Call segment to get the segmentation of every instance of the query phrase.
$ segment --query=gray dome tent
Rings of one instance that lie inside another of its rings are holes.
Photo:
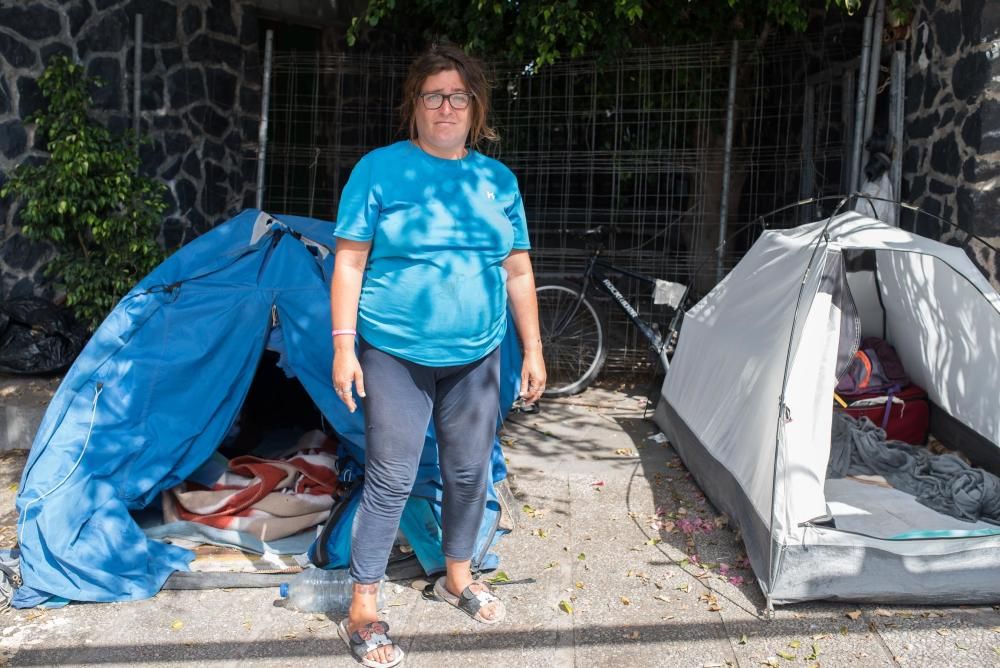
[[[832,402],[839,360],[853,356],[860,335],[879,335],[894,345],[913,382],[929,391],[932,430],[944,443],[968,454],[974,462],[997,471],[1000,461],[1000,296],[960,249],[924,238],[855,213],[845,213],[833,219],[763,234],[737,266],[713,291],[686,313],[678,347],[662,389],[655,418],[713,503],[740,525],[751,564],[770,605],[817,599],[835,599],[922,603],[979,603],[1000,601],[1000,526],[983,522],[969,523],[932,511],[901,491],[826,478],[831,451]],[[847,262],[865,253],[868,263]],[[1000,505],[1000,497],[982,501]]]

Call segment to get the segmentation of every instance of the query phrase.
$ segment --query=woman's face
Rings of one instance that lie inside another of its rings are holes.
[[[448,99],[438,108],[433,110],[427,109],[422,99],[416,100],[415,119],[419,144],[427,152],[438,157],[447,158],[461,157],[464,153],[464,147],[470,130],[472,105],[462,110],[455,110]],[[448,94],[468,91],[466,84],[456,70],[444,70],[425,79],[420,89],[419,94],[434,93]]]

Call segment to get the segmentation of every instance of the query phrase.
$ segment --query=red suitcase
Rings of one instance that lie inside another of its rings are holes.
[[[841,398],[849,405],[844,409],[839,403],[834,406],[840,410],[857,419],[863,416],[869,418],[872,422],[886,431],[887,440],[897,440],[916,445],[925,445],[928,436],[930,411],[926,392],[918,386],[910,384],[890,396],[883,392],[855,395]],[[888,415],[885,409],[889,403]]]

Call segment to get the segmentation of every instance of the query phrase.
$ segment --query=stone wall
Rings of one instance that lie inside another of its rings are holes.
[[[253,148],[257,140],[261,72],[255,9],[235,0],[0,0],[0,180],[19,163],[44,157],[31,125],[23,122],[42,102],[36,81],[49,57],[55,54],[69,55],[106,83],[94,95],[98,118],[115,130],[132,126],[134,16],[141,12],[144,22],[141,81],[141,134],[150,140],[142,149],[143,169],[169,186],[168,209],[161,231],[161,242],[169,251],[253,203],[254,171]],[[0,298],[38,294],[52,296],[53,288],[41,273],[51,250],[46,245],[31,242],[20,236],[16,204],[0,199]]]
[[[963,230],[979,236],[1000,247],[1000,3],[992,0],[920,0],[911,28],[906,89],[906,131],[903,165],[903,198],[957,224]],[[996,286],[1000,287],[1000,255],[973,241],[965,245],[967,236],[954,228],[939,227],[928,219],[918,227],[925,234],[963,245]]]

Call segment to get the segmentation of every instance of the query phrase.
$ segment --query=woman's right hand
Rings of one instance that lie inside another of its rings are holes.
[[[352,390],[356,385],[357,395],[362,398],[366,397],[364,388],[363,373],[359,361],[353,349],[348,349],[341,351],[336,351],[334,357],[332,378],[335,391],[340,400],[346,405],[351,413],[355,412],[357,407]]]

